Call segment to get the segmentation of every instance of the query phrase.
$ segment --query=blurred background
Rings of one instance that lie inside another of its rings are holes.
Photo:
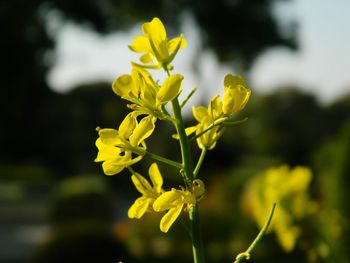
[[[209,153],[203,167],[202,177],[208,187],[208,193],[201,203],[202,223],[208,262],[232,262],[235,256],[246,249],[260,229],[251,210],[260,203],[252,203],[251,193],[268,190],[262,179],[267,169],[282,165],[310,167],[313,179],[302,187],[291,183],[291,190],[280,206],[286,208],[288,219],[298,230],[290,238],[295,245],[286,248],[274,231],[266,236],[253,255],[254,262],[350,262],[349,213],[350,130],[350,29],[349,2],[345,0],[218,0],[214,1],[122,0],[1,0],[0,5],[0,18],[2,65],[0,83],[1,87],[0,170],[0,263],[39,262],[188,262],[192,261],[190,241],[185,229],[177,222],[166,236],[159,232],[159,215],[146,215],[142,220],[128,220],[127,209],[139,195],[134,188],[127,172],[111,177],[103,175],[101,165],[93,162],[97,152],[94,144],[97,137],[95,127],[117,127],[127,112],[126,103],[115,96],[111,89],[111,83],[118,75],[130,72],[130,61],[138,58],[126,47],[140,31],[141,24],[157,15],[164,22],[171,37],[184,32],[188,45],[186,49],[180,51],[174,63],[175,70],[185,75],[184,90],[185,96],[194,86],[199,88],[190,104],[206,105],[213,94],[222,93],[223,79],[228,72],[245,76],[253,92],[247,107],[237,118],[250,118],[246,123],[228,129],[214,150]],[[177,143],[169,137],[175,132],[169,126],[161,124],[148,143],[148,148],[158,154],[178,159],[173,153]],[[175,172],[161,165],[168,187],[180,184]],[[303,214],[287,207],[296,200],[309,204]],[[150,160],[145,159],[135,168],[146,176]],[[303,199],[295,199],[301,188],[303,192]],[[189,125],[193,123],[191,116],[187,115]],[[288,181],[288,174],[280,184]],[[194,146],[193,155],[199,154]]]

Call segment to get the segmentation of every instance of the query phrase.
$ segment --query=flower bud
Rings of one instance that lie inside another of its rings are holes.
[[[224,94],[222,102],[223,104],[223,111],[225,115],[230,115],[236,112],[240,111],[244,108],[248,101],[251,93],[251,89],[247,88],[245,80],[240,76],[234,76],[230,74],[226,76],[224,82]]]
[[[172,100],[179,94],[181,90],[181,86],[183,78],[183,76],[179,74],[175,74],[170,76],[166,79],[161,87],[157,93],[157,103],[161,105],[166,103]]]

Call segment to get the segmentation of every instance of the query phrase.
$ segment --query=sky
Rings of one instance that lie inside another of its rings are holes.
[[[282,23],[289,19],[295,19],[299,24],[298,34],[299,50],[295,52],[282,48],[270,48],[260,55],[253,65],[247,77],[249,86],[256,92],[271,92],[281,87],[290,85],[299,87],[307,92],[315,94],[322,103],[329,103],[350,92],[350,14],[350,0],[293,0],[276,6],[276,15]],[[129,73],[131,69],[130,61],[138,61],[138,55],[130,51],[127,46],[131,43],[134,37],[141,34],[140,23],[127,32],[117,32],[106,35],[100,35],[85,27],[70,23],[66,24],[56,32],[57,45],[54,52],[56,57],[55,63],[48,75],[49,85],[56,91],[64,93],[80,84],[98,81],[112,82],[115,78],[122,74]],[[184,96],[196,87],[200,90],[193,100],[207,100],[216,94],[222,94],[224,76],[229,73],[235,73],[232,67],[221,64],[210,50],[201,51],[198,58],[199,44],[201,40],[194,21],[189,15],[184,15],[182,29],[188,44],[187,48],[180,51],[174,61],[175,71],[181,73],[185,76],[184,85]],[[195,72],[192,66],[194,62],[204,66]],[[157,72],[154,78],[161,80],[165,77]]]

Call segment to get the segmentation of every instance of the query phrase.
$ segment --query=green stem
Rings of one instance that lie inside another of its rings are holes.
[[[200,229],[199,214],[198,207],[196,204],[191,210],[189,214],[189,216],[191,224],[192,236],[191,234],[192,242],[192,249],[193,253],[194,263],[203,263],[205,262],[204,251],[201,233]]]
[[[177,96],[172,102],[173,111],[176,122],[174,123],[178,134],[181,149],[183,169],[184,175],[187,180],[193,180],[194,178],[193,168],[190,150],[190,146],[188,138],[185,132],[185,129],[181,112],[181,108]],[[189,216],[191,227],[191,234],[194,263],[203,263],[205,262],[203,245],[201,235],[199,218],[199,214],[197,204],[189,212]],[[166,67],[164,69],[169,77],[170,74]]]
[[[218,126],[222,125],[223,126],[232,126],[241,124],[245,122],[248,118],[244,118],[244,119],[238,121],[230,122],[225,121],[223,122],[215,123],[215,122],[209,125],[208,127],[198,134],[190,138],[190,141],[192,141],[198,138],[204,134],[208,132],[215,127]]]
[[[146,155],[153,159],[154,159],[167,164],[175,167],[178,168],[182,169],[183,167],[183,165],[182,164],[171,160],[161,156],[151,153],[146,151]]]
[[[139,155],[144,155],[149,157],[153,159],[164,163],[177,168],[182,169],[183,167],[182,163],[176,162],[161,156],[147,151],[144,148],[138,147],[134,149],[133,148],[133,152]]]
[[[181,108],[178,99],[178,97],[171,101],[174,115],[176,121],[174,122],[177,132],[179,136],[179,140],[181,149],[182,161],[184,171],[186,179],[193,180],[193,170],[189,144],[187,136],[185,132],[185,129],[181,112]],[[170,75],[169,70],[165,67],[164,68],[165,72],[166,71],[168,78]]]
[[[179,138],[180,145],[182,158],[182,163],[186,179],[190,180],[194,180],[192,162],[189,145],[188,138],[185,132],[185,130],[181,113],[181,109],[178,100],[178,98],[175,98],[172,102],[173,109],[175,118],[176,120],[175,125]]]
[[[193,141],[200,137],[204,134],[208,132],[212,129],[217,126],[222,125],[222,123],[218,123],[214,124],[215,123],[211,124],[208,127],[198,134],[197,134],[189,139],[191,140],[189,141]]]
[[[260,241],[267,231],[273,216],[275,210],[276,204],[277,203],[274,203],[270,211],[268,218],[265,223],[265,224],[255,239],[249,247],[245,252],[239,254],[234,262],[235,263],[239,263],[243,261],[243,260],[247,260],[250,259],[251,252],[252,252],[258,243]]]
[[[180,108],[182,109],[190,98],[191,98],[194,93],[196,92],[197,88],[194,88],[182,103],[181,102]]]
[[[234,126],[239,125],[247,121],[248,119],[246,116],[244,119],[236,121],[230,121],[232,122],[228,121],[224,121],[223,124],[226,126]]]
[[[203,148],[200,156],[196,166],[193,173],[194,178],[196,178],[198,174],[202,164],[204,160],[205,156],[207,152],[207,148]]]
[[[132,176],[135,172],[131,166],[128,166],[127,168],[131,174]]]

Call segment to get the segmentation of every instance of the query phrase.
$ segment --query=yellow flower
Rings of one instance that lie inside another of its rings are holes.
[[[246,86],[245,80],[242,77],[229,74],[225,76],[224,83],[224,94],[221,102],[218,95],[214,96],[210,102],[208,108],[201,106],[192,108],[193,116],[199,123],[195,126],[189,127],[185,130],[187,135],[196,134],[198,147],[201,149],[206,148],[210,150],[214,148],[218,139],[220,138],[223,132],[223,123],[230,118],[232,114],[236,113],[244,108],[250,96],[251,92]],[[174,136],[172,137],[176,138],[178,137]]]
[[[311,204],[307,192],[312,176],[310,169],[306,167],[296,167],[290,170],[287,166],[268,169],[263,175],[253,178],[248,185],[245,196],[253,216],[261,228],[263,226],[265,217],[271,206],[271,204],[277,201],[277,207],[270,226],[271,230],[275,231],[278,240],[284,250],[288,252],[292,251],[296,244],[297,238],[301,235],[301,230],[296,222],[303,218]]]
[[[112,89],[117,95],[133,103],[130,107],[140,114],[147,114],[162,118],[162,106],[175,98],[181,91],[181,87],[183,76],[179,74],[173,74],[166,79],[161,86],[158,85],[147,71],[137,66],[133,66],[131,75],[126,74],[119,77],[113,82]]]
[[[184,207],[189,211],[196,203],[199,198],[204,194],[205,190],[204,184],[201,180],[197,179],[193,181],[193,185],[191,191],[184,189],[178,190],[174,188],[166,192],[161,195],[155,200],[153,204],[153,208],[156,212],[165,211],[167,210],[167,212],[162,218],[160,222],[160,230],[165,233],[166,233],[178,217]]]
[[[222,134],[222,127],[218,124],[227,119],[223,116],[222,107],[222,103],[219,99],[219,94],[213,98],[209,104],[208,108],[201,106],[192,108],[193,115],[198,122],[197,126],[187,128],[186,132],[188,135],[194,132],[198,135],[202,133],[207,129],[212,126],[216,126],[212,128],[207,132],[197,138],[197,143],[200,149],[206,148],[210,150],[214,148],[218,139],[219,139]]]
[[[174,58],[180,48],[186,47],[186,42],[183,36],[184,35],[168,40],[165,28],[163,24],[159,18],[153,18],[151,22],[144,23],[142,26],[142,30],[145,36],[137,36],[129,47],[133,51],[139,53],[145,53],[140,57],[140,61],[145,64],[148,64],[153,61],[153,65],[147,66],[153,68],[160,68],[169,64]]]
[[[164,191],[162,188],[163,183],[163,179],[156,163],[153,163],[149,169],[149,175],[153,185],[153,188],[150,184],[146,179],[139,174],[133,174],[131,178],[136,188],[142,195],[141,197],[137,198],[133,204],[128,211],[128,218],[135,218],[139,219],[148,211],[153,211],[152,207],[154,202]]]
[[[157,106],[166,104],[168,102],[176,98],[181,91],[181,86],[183,78],[183,76],[179,74],[172,74],[164,81],[162,85],[158,91],[156,95],[156,104]]]
[[[143,141],[151,135],[155,127],[155,121],[156,119],[151,116],[144,117],[139,123],[136,118],[138,115],[133,112],[128,114],[120,125],[118,130],[112,129],[98,129],[99,137],[96,141],[96,145],[99,151],[95,162],[103,162],[102,166],[103,170],[106,175],[113,175],[119,173],[125,168],[141,160],[142,156],[134,158],[132,156],[133,151],[141,144],[144,149],[147,147]]]
[[[251,90],[247,88],[245,80],[240,76],[234,76],[229,74],[225,76],[224,83],[224,94],[223,98],[222,103],[223,104],[222,109],[225,115],[231,115],[236,112],[240,111],[244,108],[248,101],[251,93]]]

